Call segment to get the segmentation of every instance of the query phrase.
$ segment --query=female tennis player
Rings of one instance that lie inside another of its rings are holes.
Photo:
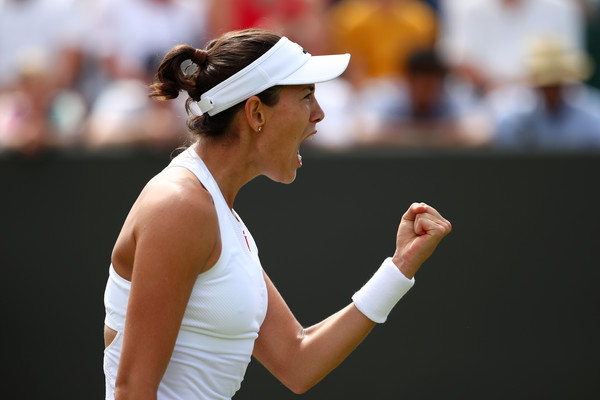
[[[188,125],[197,140],[148,183],[133,206],[114,247],[105,296],[105,353],[106,399],[230,399],[238,390],[252,355],[294,392],[301,393],[312,387],[347,357],[376,324],[384,322],[394,305],[413,284],[414,274],[452,227],[434,208],[422,203],[413,203],[403,216],[397,234],[397,248],[344,309],[312,327],[302,328],[260,265],[257,247],[250,233],[232,207],[239,188],[260,174],[278,182],[291,183],[303,161],[298,151],[302,142],[317,132],[316,124],[325,116],[314,96],[315,83],[337,78],[347,67],[350,55],[312,56],[287,38],[259,29],[230,32],[208,44],[206,51],[182,45],[172,48],[160,65],[151,96],[161,99],[174,99],[182,90],[187,92]]]

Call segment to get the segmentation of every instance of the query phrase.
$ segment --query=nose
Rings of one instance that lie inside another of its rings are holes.
[[[315,97],[311,114],[311,122],[317,123],[323,120],[325,116],[324,112]]]

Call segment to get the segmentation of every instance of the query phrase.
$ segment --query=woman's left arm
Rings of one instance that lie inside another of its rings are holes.
[[[269,298],[267,314],[256,341],[253,355],[286,386],[295,393],[303,393],[316,384],[345,359],[368,334],[376,323],[366,317],[353,303],[314,326],[304,329],[297,320],[267,275],[265,275]],[[440,240],[450,232],[452,226],[435,209],[422,203],[414,203],[403,216],[398,230],[396,251],[392,261],[405,277],[412,278],[424,261],[432,254]]]

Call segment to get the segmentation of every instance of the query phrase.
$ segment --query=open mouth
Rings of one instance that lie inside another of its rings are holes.
[[[300,151],[298,148],[297,155],[297,161],[299,166],[302,166],[302,157],[300,153]],[[316,132],[308,136],[305,140],[311,140],[313,139]]]

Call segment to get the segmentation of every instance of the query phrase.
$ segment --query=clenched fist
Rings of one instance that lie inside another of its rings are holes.
[[[396,245],[396,249],[393,259],[394,263],[407,278],[411,279],[415,274],[421,265],[433,252],[438,244],[452,229],[451,223],[441,216],[438,211],[424,203],[413,203],[402,217],[397,234]]]

